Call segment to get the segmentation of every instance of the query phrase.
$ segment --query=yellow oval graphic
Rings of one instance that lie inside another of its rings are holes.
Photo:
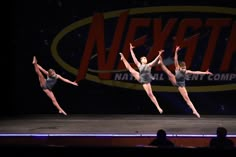
[[[112,18],[117,17],[123,12],[128,10],[130,15],[142,14],[153,13],[179,12],[183,12],[206,13],[218,13],[223,14],[236,15],[236,9],[234,8],[219,7],[205,6],[159,6],[157,7],[134,8],[127,9],[108,12],[103,13],[104,15],[104,19],[108,19]],[[51,48],[51,52],[53,57],[59,65],[69,72],[75,75],[78,73],[78,69],[65,62],[59,55],[57,48],[58,44],[62,38],[72,31],[83,26],[90,24],[92,21],[92,17],[88,17],[71,24],[63,29],[63,30],[58,33],[52,42]],[[140,84],[136,83],[128,83],[120,81],[108,80],[102,80],[98,77],[87,73],[86,78],[87,80],[106,85],[137,90],[143,90],[143,88]],[[234,84],[217,85],[203,86],[191,86],[187,87],[189,92],[210,92],[221,91],[236,90],[236,83],[232,83]],[[152,87],[154,91],[167,92],[177,92],[177,88],[172,86],[165,86],[153,85]]]

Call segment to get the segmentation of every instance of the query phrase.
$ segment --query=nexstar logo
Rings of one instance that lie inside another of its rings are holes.
[[[122,62],[118,62],[120,58],[118,53],[122,51],[125,57],[129,58],[130,54],[129,49],[129,42],[137,46],[135,47],[141,47],[147,40],[147,34],[137,37],[137,35],[140,29],[151,29],[153,42],[152,47],[149,52],[146,52],[147,59],[151,60],[156,57],[158,50],[165,49],[166,43],[169,38],[176,36],[172,46],[179,45],[186,50],[184,59],[186,62],[188,70],[193,63],[194,57],[199,54],[195,54],[195,53],[201,40],[200,37],[202,33],[197,31],[203,28],[207,28],[209,31],[208,39],[204,46],[205,48],[200,51],[204,51],[204,55],[201,61],[201,65],[199,70],[204,71],[210,67],[214,62],[214,53],[216,50],[217,44],[223,44],[224,50],[221,54],[221,59],[220,64],[215,65],[218,69],[219,72],[228,72],[233,61],[232,59],[236,51],[236,22],[234,21],[236,14],[236,8],[227,8],[204,6],[164,6],[160,7],[134,8],[126,10],[122,10],[103,13],[96,13],[91,17],[83,19],[70,25],[61,31],[55,38],[51,46],[52,53],[56,61],[64,68],[77,76],[77,81],[85,79],[107,85],[133,89],[143,89],[136,81],[130,82],[122,81],[125,79],[117,79],[125,70],[124,66]],[[80,64],[79,69],[77,69],[68,64],[61,58],[57,49],[59,43],[62,39],[64,37],[73,31],[88,25],[89,27],[88,34],[82,57],[77,59]],[[219,84],[208,86],[194,86],[188,87],[189,92],[236,90],[236,83],[228,79],[232,84]],[[108,29],[114,30],[114,34],[105,34],[106,20],[117,18],[116,26]],[[187,15],[191,13],[190,17],[179,18],[175,16],[173,18],[163,19],[159,16],[166,13],[174,15],[178,13]],[[171,86],[161,86],[153,86],[153,90],[171,92],[176,90],[176,88]],[[221,39],[222,33],[226,28],[226,34],[227,42],[223,43],[219,43],[219,39]],[[95,56],[97,60],[97,70],[89,68],[89,63],[94,61]],[[218,74],[207,78],[209,81],[224,77],[222,74]],[[111,40],[110,50],[107,53],[105,44],[107,40]],[[214,15],[214,17],[206,16],[204,19],[196,16],[197,14]],[[231,80],[235,80],[235,74],[228,74]],[[169,68],[173,70],[174,66],[170,64]],[[161,71],[157,65],[156,71]],[[113,40],[104,37],[110,36]],[[195,12],[194,17],[191,16]],[[154,17],[156,13],[158,17]],[[94,56],[94,51],[96,52]]]

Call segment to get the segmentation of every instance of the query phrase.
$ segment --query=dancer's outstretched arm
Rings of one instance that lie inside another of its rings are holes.
[[[155,66],[162,53],[165,51],[163,50],[159,50],[159,52],[158,56],[151,62],[147,64],[152,67],[153,66]]]
[[[41,71],[46,75],[48,75],[48,71],[43,68],[43,67],[38,64],[37,65],[40,70]]]
[[[178,53],[177,55],[179,48],[180,50],[180,46],[176,46],[174,57],[174,62],[176,70],[177,69],[179,69],[178,57]]]
[[[137,67],[139,67],[141,64],[137,59],[133,51],[133,47],[134,48],[130,42],[130,50],[132,58]]]
[[[206,71],[198,71],[186,70],[187,75],[188,74],[192,74],[203,75],[213,75],[213,73],[208,70]]]
[[[65,82],[73,85],[78,86],[77,82],[73,82],[65,78],[58,74],[57,73],[57,78]]]

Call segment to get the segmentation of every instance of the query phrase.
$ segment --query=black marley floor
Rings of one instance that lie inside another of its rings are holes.
[[[155,135],[158,129],[165,129],[168,135],[179,136],[183,135],[198,136],[202,136],[215,135],[216,128],[220,126],[227,128],[229,135],[236,136],[236,115],[202,115],[200,119],[197,118],[193,115],[157,115],[123,114],[102,115],[88,114],[76,114],[72,115],[64,116],[60,114],[40,114],[38,115],[22,115],[7,117],[2,117],[0,120],[0,135],[5,136],[7,134],[53,134],[70,135],[75,134],[82,135],[89,134],[118,135]]]

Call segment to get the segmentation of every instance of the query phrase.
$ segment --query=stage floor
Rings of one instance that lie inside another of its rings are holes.
[[[109,136],[155,136],[158,129],[165,129],[167,133],[167,136],[214,136],[216,132],[216,128],[221,126],[225,127],[228,131],[228,136],[236,137],[236,115],[201,115],[200,120],[193,115],[162,115],[118,114],[106,114],[102,115],[88,114],[76,114],[65,116],[58,114],[49,114],[31,115],[22,115],[7,117],[2,117],[0,121],[0,136],[22,135],[27,136],[42,134],[43,135],[72,136],[92,136],[96,135]]]

